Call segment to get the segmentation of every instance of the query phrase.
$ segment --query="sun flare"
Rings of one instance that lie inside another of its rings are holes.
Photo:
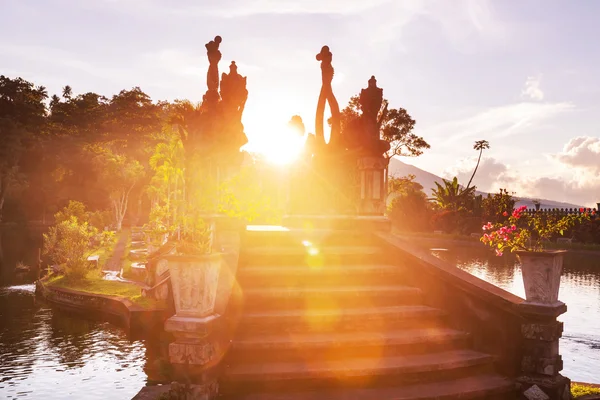
[[[260,153],[264,155],[268,162],[279,165],[289,165],[298,159],[302,151],[304,145],[305,137],[300,135],[288,128],[284,128],[277,133],[275,132],[267,137],[270,139],[262,141],[256,150]]]

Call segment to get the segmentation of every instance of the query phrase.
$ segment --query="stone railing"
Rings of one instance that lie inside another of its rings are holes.
[[[411,284],[423,290],[426,304],[447,311],[450,325],[470,333],[474,349],[495,355],[497,372],[514,379],[520,390],[527,398],[542,389],[547,397],[538,397],[560,400],[569,399],[570,380],[561,375],[562,365],[558,343],[562,333],[562,323],[557,321],[557,317],[566,311],[566,305],[558,302],[552,305],[532,304],[519,297],[480,279],[454,266],[435,257],[410,241],[402,239],[388,232],[375,233],[385,247],[389,262],[403,267]]]

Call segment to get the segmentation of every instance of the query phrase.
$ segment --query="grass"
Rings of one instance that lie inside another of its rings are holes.
[[[114,296],[125,298],[130,300],[137,305],[147,308],[161,305],[161,303],[152,299],[146,298],[141,296],[141,288],[137,285],[124,282],[103,280],[99,275],[99,271],[93,270],[84,279],[78,280],[73,280],[61,275],[50,278],[46,284],[50,286],[75,290],[87,293]]]
[[[600,395],[600,387],[590,386],[582,384],[575,383],[571,383],[571,392],[574,399],[578,399],[588,395]]]

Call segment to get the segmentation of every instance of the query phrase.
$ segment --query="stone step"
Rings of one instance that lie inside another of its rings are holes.
[[[356,230],[300,229],[277,227],[266,227],[248,226],[246,231],[243,236],[242,241],[243,245],[248,247],[261,246],[279,247],[280,246],[302,246],[309,243],[315,246],[335,246],[372,245],[379,242],[371,232],[361,232]]]
[[[401,285],[391,286],[380,286],[348,286],[326,287],[280,287],[243,289],[244,308],[246,311],[255,310],[284,309],[301,309],[305,310],[329,308],[350,308],[370,306],[379,306],[409,304],[419,304],[422,299],[421,289]]]
[[[328,389],[316,391],[270,392],[244,394],[236,394],[230,397],[224,397],[223,400],[349,400],[429,400],[433,399],[442,400],[507,400],[516,398],[514,383],[510,380],[494,374],[487,374],[426,384],[421,383],[404,386],[372,387],[337,389]]]
[[[350,387],[360,387],[367,383],[371,385],[383,385],[390,384],[399,385],[461,378],[478,373],[493,372],[492,356],[475,351],[464,349],[423,354],[386,357],[375,356],[370,357],[347,358],[325,362],[309,360],[290,362],[261,362],[259,358],[256,362],[236,363],[225,367],[222,378],[223,387],[234,391],[269,390],[292,390],[313,388]]]
[[[305,265],[260,265],[240,266],[237,275],[238,282],[245,288],[283,286],[328,286],[356,284],[400,283],[404,282],[405,268],[387,264],[370,264],[342,265],[329,264],[312,267]]]
[[[325,362],[337,359],[357,357],[372,357],[376,355],[380,357],[385,357],[403,354],[420,354],[465,348],[468,344],[469,335],[464,332],[446,328],[431,328],[427,329],[400,329],[380,332],[374,331],[339,332],[321,333],[295,333],[242,335],[234,340],[229,351],[228,362],[233,365],[239,362],[256,359],[262,362],[287,360],[304,361],[309,360]]]
[[[284,265],[288,264],[301,265],[305,265],[316,267],[333,264],[338,265],[364,263],[376,263],[383,259],[383,249],[377,246],[354,246],[350,247],[342,246],[327,246],[323,247],[308,245],[307,246],[287,247],[271,247],[265,246],[243,247],[240,256],[240,265]]]
[[[443,326],[444,320],[446,314],[441,310],[421,305],[405,305],[401,306],[373,307],[352,308],[346,309],[340,308],[307,310],[303,309],[258,311],[244,312],[240,320],[239,332],[266,332],[270,333],[287,332],[327,332],[352,330],[375,331],[380,332],[389,329],[394,329],[398,327],[407,328],[434,328]]]

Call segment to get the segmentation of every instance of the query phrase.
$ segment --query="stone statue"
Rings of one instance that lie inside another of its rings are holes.
[[[360,129],[360,133],[355,130],[354,142],[362,148],[362,152],[374,156],[380,156],[387,151],[390,147],[389,143],[380,139],[380,134],[381,122],[379,117],[379,113],[383,102],[383,89],[377,87],[377,80],[372,75],[368,82],[368,88],[362,89],[359,98],[359,103],[362,113],[358,126],[354,129]],[[386,107],[384,114],[388,111]]]
[[[316,56],[317,61],[321,61],[322,85],[317,106],[315,125],[315,135],[319,146],[325,145],[324,130],[324,120],[325,104],[328,103],[332,114],[331,123],[331,133],[329,143],[333,148],[340,144],[340,138],[341,130],[339,106],[332,90],[332,81],[334,74],[334,69],[332,65],[332,54],[328,46],[323,46],[320,52]]]
[[[207,74],[207,85],[209,91],[218,90],[219,86],[219,81],[218,64],[222,56],[219,50],[219,46],[223,39],[219,36],[216,36],[212,41],[208,42],[205,46],[207,50],[207,54],[209,61],[209,66]]]
[[[241,120],[242,115],[248,95],[248,91],[246,87],[246,77],[241,76],[237,71],[237,66],[234,60],[230,65],[230,74],[223,73],[221,79],[221,96],[224,109],[230,114]]]
[[[377,119],[383,100],[383,89],[377,87],[377,82],[374,76],[369,79],[367,89],[362,89],[359,98],[359,103],[361,108],[365,126],[366,129],[368,126],[371,136],[374,132],[372,131],[377,128]]]
[[[224,129],[224,133],[228,135],[226,139],[227,147],[237,147],[237,150],[248,142],[241,120],[248,94],[246,86],[246,77],[241,76],[237,71],[237,66],[235,61],[231,61],[229,74],[223,73],[221,79],[221,107]]]

